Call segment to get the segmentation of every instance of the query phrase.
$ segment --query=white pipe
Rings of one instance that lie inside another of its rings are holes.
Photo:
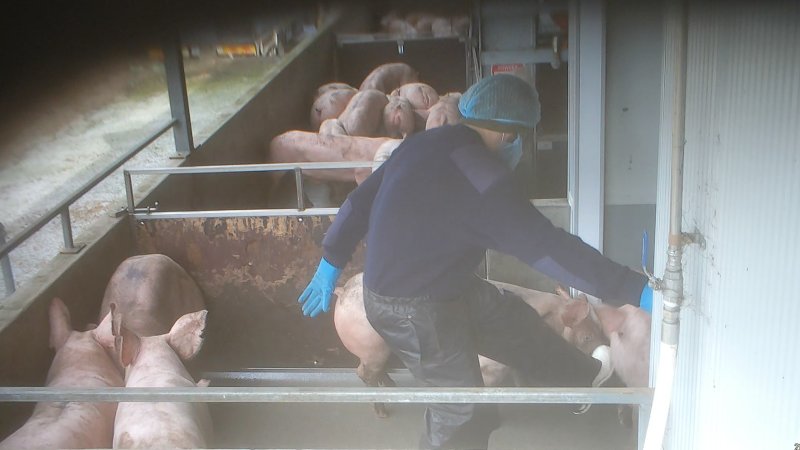
[[[662,448],[672,392],[677,352],[677,346],[662,343],[660,347],[656,378],[657,382],[651,412],[644,444],[644,450],[659,450]]]
[[[663,315],[660,350],[656,376],[654,397],[643,449],[648,450],[662,450],[663,442],[671,403],[678,347],[680,309],[683,301],[683,279],[681,262],[683,241],[683,235],[681,230],[682,216],[683,167],[684,155],[686,98],[686,78],[688,30],[687,5],[684,0],[673,4],[675,8],[669,12],[668,19],[675,20],[674,28],[678,31],[674,36],[673,80],[674,84],[672,100],[672,149],[669,238],[668,257],[663,281],[659,283],[663,290]]]

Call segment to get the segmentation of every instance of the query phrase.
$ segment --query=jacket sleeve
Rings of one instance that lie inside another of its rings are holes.
[[[613,305],[631,304],[638,306],[641,293],[646,281],[645,276],[609,259],[579,238],[555,226],[515,189],[509,180],[502,180],[482,194],[479,200],[481,214],[473,218],[467,218],[474,238],[487,247],[516,257],[532,267],[559,282],[600,298]]]
[[[353,191],[349,195],[340,208],[332,224],[328,229],[322,242],[324,259],[339,269],[343,269],[351,259],[357,244],[365,237],[369,224],[369,218],[373,202],[383,179],[383,175],[385,164],[383,164]]]

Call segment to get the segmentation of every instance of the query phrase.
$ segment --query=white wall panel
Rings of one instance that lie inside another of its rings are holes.
[[[706,239],[706,247],[688,246],[684,255],[686,304],[683,312],[677,376],[666,449],[793,449],[800,438],[800,341],[798,335],[800,278],[798,225],[800,221],[800,5],[796,2],[745,3],[690,2],[683,219],[684,231],[699,231]],[[670,150],[668,110],[662,110],[657,237],[666,237],[665,167]],[[666,27],[665,50],[669,52],[670,27]],[[664,257],[657,254],[656,265],[663,272]],[[661,93],[670,94],[668,76]],[[671,104],[662,97],[663,108]],[[656,247],[665,252],[665,243]]]

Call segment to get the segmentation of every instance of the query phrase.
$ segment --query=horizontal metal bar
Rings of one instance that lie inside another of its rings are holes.
[[[486,51],[481,52],[480,58],[483,65],[506,64],[520,63],[523,64],[534,63],[532,64],[543,63],[549,64],[553,59],[553,52],[552,48],[541,48],[543,49],[520,50]],[[568,52],[561,52],[560,56],[561,62],[568,62]]]
[[[346,161],[342,162],[308,162],[286,163],[258,164],[226,165],[193,166],[189,167],[153,168],[131,168],[126,171],[131,174],[205,174],[228,173],[257,172],[286,171],[292,171],[299,168],[303,170],[326,169],[346,169],[372,167],[375,162],[369,161]]]
[[[0,402],[80,401],[85,402],[164,402],[262,403],[267,402],[292,403],[372,403],[377,402],[400,403],[533,403],[556,404],[650,404],[652,400],[652,390],[648,388],[434,388],[428,387],[406,388],[341,388],[251,387],[126,388],[80,389],[38,387],[1,387],[0,392]]]
[[[400,41],[406,42],[421,41],[431,41],[454,40],[460,42],[464,42],[464,37],[456,35],[437,37],[432,35],[424,35],[410,36],[394,35],[390,33],[364,33],[360,34],[337,34],[337,45],[342,46],[350,44],[375,43],[394,43]]]
[[[235,371],[215,371],[202,373],[201,378],[211,380],[212,384],[220,384],[224,385],[228,382],[262,383],[269,386],[303,387],[308,386],[318,387],[325,386],[345,386],[358,387],[363,386],[363,381],[357,376],[355,368],[316,368],[312,369],[304,368],[251,368]],[[416,382],[408,369],[392,369],[387,371],[388,375],[396,382],[399,387],[408,386],[419,386]]]
[[[332,216],[338,213],[339,208],[308,208],[301,211],[297,209],[257,209],[235,210],[186,211],[137,213],[131,215],[137,220],[181,219],[186,218],[224,218],[247,217],[275,217],[296,216],[300,217],[313,216]]]
[[[20,233],[15,236],[7,243],[0,248],[0,258],[6,255],[31,236],[73,203],[112,173],[140,151],[146,147],[168,130],[176,123],[176,119],[172,119],[160,126],[160,127],[131,150],[122,155],[104,170],[93,177],[67,198],[61,201],[47,212],[37,221],[26,228]]]

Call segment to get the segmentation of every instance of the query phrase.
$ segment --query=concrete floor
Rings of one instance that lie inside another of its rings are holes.
[[[390,408],[390,418],[378,419],[369,404],[283,404],[279,403],[259,404],[218,403],[210,405],[215,431],[214,448],[298,448],[321,449],[339,448],[356,449],[415,448],[421,431],[424,406],[405,404],[386,405]],[[616,405],[596,405],[587,413],[579,416],[571,413],[571,405],[514,405],[500,405],[502,426],[491,435],[490,449],[523,449],[541,450],[574,449],[613,450],[636,449],[636,432],[619,424]]]
[[[404,449],[416,448],[423,424],[424,405],[401,403],[387,404],[388,418],[377,418],[371,404],[363,403],[209,403],[214,430],[213,448]],[[490,437],[490,449],[517,449],[550,450],[562,449],[635,450],[637,446],[636,430],[620,424],[616,405],[595,404],[585,415],[572,414],[573,404],[504,404],[499,406],[502,425]],[[332,387],[364,387],[353,369],[250,369],[254,372],[205,372],[200,377],[212,380],[213,386]],[[405,369],[396,369],[389,372],[399,387],[417,386],[412,377]]]

